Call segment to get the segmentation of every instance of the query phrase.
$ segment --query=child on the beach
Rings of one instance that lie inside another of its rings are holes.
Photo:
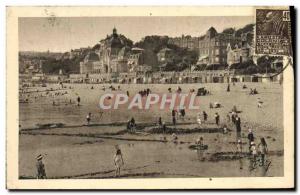
[[[258,145],[259,152],[260,156],[260,162],[261,160],[260,164],[262,167],[265,163],[266,157],[266,155],[268,151],[268,147],[266,142],[264,138],[262,136],[261,141]]]
[[[90,123],[91,119],[91,113],[88,113],[87,117],[86,115],[87,125],[91,124]]]
[[[121,168],[124,164],[123,156],[122,155],[121,151],[117,145],[116,148],[116,154],[114,156],[114,162],[116,170],[115,173],[115,177],[120,177],[120,172]]]
[[[203,147],[203,137],[199,137],[196,141],[196,145],[201,146],[199,147]]]
[[[46,175],[45,167],[43,161],[42,162],[43,156],[41,154],[37,156],[36,169],[37,167],[37,179],[45,179],[47,178]]]
[[[201,117],[201,113],[198,113],[197,118],[197,122],[199,126],[202,124]]]

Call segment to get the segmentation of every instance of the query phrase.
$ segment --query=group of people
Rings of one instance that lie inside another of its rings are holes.
[[[206,123],[208,116],[206,112],[204,110],[201,114],[201,112],[198,113],[197,118],[197,123],[199,126],[203,123]],[[203,117],[203,122],[202,119],[202,115]]]
[[[257,145],[256,146],[255,139],[253,132],[251,128],[249,128],[248,131],[247,140],[248,138],[248,152],[251,156],[252,165],[256,165],[257,161],[258,161],[260,166],[264,166],[266,162],[267,161],[266,156],[268,152],[268,146],[264,137],[261,137],[260,139],[260,143]],[[237,141],[237,151],[241,156],[243,153],[243,148],[242,146],[243,144],[240,137]]]
[[[231,121],[234,126],[235,126],[236,130],[236,135],[237,141],[240,137],[241,139],[241,119],[238,115],[236,111],[236,110],[233,109],[231,113]],[[227,114],[228,122],[230,121],[230,116],[228,115]]]
[[[253,90],[251,87],[250,90],[249,95],[254,95],[258,94],[258,92],[255,87]]]
[[[251,129],[249,130],[247,138],[249,142],[249,152],[255,162],[259,156],[261,166],[265,163],[268,150],[267,144],[264,138],[260,138],[260,143],[256,146],[254,135]],[[238,113],[235,105],[231,113],[227,115],[228,121],[232,123],[236,130],[237,147],[237,151],[241,154],[243,153],[243,149],[242,145],[241,134],[242,130],[241,125],[241,119],[237,113]],[[115,174],[117,177],[120,176],[121,167],[124,165],[124,162],[121,150],[117,145],[116,147],[116,152],[114,158],[114,163],[116,168],[116,172]],[[42,161],[43,157],[41,154],[37,158],[36,168],[37,166],[37,178],[42,179],[48,178],[46,176],[45,166]],[[185,109],[181,109],[177,110],[173,109],[171,112],[172,120],[173,125],[176,126],[177,121],[178,117],[184,120],[186,113]],[[207,122],[208,118],[208,114],[204,111],[197,114],[197,124],[200,125]],[[128,132],[135,132],[136,126],[135,119],[132,117],[127,123],[127,128]],[[166,126],[165,122],[163,122],[161,116],[158,119],[158,126],[163,129],[163,133],[166,131]],[[148,96],[152,91],[148,88],[137,92],[142,96]],[[218,112],[215,112],[214,117],[216,126],[220,126],[220,116]],[[203,146],[203,137],[201,136],[195,141],[196,145]],[[88,112],[86,119],[87,125],[90,125],[92,114]],[[172,141],[177,141],[178,139],[177,135],[174,132],[171,136]],[[77,105],[80,106],[81,100],[79,95],[77,98]],[[176,91],[177,93],[181,93],[182,90],[179,86]],[[251,88],[251,94],[256,94],[257,93],[256,89],[252,90]],[[224,133],[228,132],[227,126],[224,126]],[[261,107],[262,101],[259,99],[258,107]],[[230,91],[230,86],[229,84],[226,91]],[[210,105],[211,109],[212,108],[216,107],[211,104]],[[167,91],[172,92],[171,87]],[[126,92],[129,97],[129,91],[126,91]],[[112,91],[115,88],[111,86]],[[56,93],[55,95],[60,95]]]
[[[138,92],[142,97],[147,96],[151,93],[151,91],[148,87],[147,89],[141,90]],[[128,96],[129,96],[129,95],[128,94]]]
[[[179,86],[178,86],[175,92],[177,93],[181,93],[182,91],[181,87]],[[168,88],[168,92],[171,93],[172,93],[172,88]]]
[[[58,91],[63,89],[51,89],[53,88],[42,91],[38,90],[32,91],[23,90],[25,89],[20,90],[19,95],[19,102],[22,103],[30,103],[38,100],[43,98],[55,98],[61,96],[67,95],[68,93],[68,91]],[[54,103],[53,105],[55,105]]]
[[[182,108],[177,111],[176,109],[172,109],[171,114],[172,118],[172,122],[175,127],[177,123],[177,119],[180,119],[184,121],[186,113],[185,109],[183,108]]]

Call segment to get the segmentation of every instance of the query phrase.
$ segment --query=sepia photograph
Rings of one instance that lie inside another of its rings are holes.
[[[96,7],[87,16],[80,14],[69,16],[61,10],[65,9],[75,14],[77,10],[88,12],[88,8],[56,7],[11,7],[7,8],[8,31],[15,32],[8,35],[7,88],[12,91],[12,96],[8,96],[8,111],[8,120],[15,121],[11,129],[7,126],[7,151],[13,151],[7,156],[8,164],[8,182],[12,188],[46,189],[44,181],[53,183],[55,189],[98,188],[125,189],[117,183],[154,179],[161,179],[151,186],[133,184],[124,188],[132,189],[189,188],[189,179],[196,183],[190,188],[214,188],[200,181],[225,183],[214,185],[218,188],[247,188],[294,188],[294,123],[294,106],[293,49],[291,27],[292,7],[244,7],[238,11],[233,7],[211,7],[204,12],[205,7],[186,8],[176,13],[176,8],[144,8],[143,14],[130,14],[130,10],[143,8],[98,7],[99,11],[106,10],[97,16]],[[178,186],[168,186],[169,179],[187,179]],[[68,186],[68,181],[83,181],[80,187],[73,183]],[[267,185],[259,185],[259,181],[275,181]],[[201,15],[189,14],[189,8],[196,13],[203,11]],[[64,186],[55,185],[58,181],[66,182]],[[9,55],[15,59],[12,66]],[[113,182],[106,186],[104,181]],[[98,183],[92,186],[88,181]],[[210,10],[219,14],[211,15]],[[235,182],[245,182],[240,186]]]

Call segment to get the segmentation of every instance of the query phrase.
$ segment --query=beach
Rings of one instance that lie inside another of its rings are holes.
[[[67,84],[62,85],[56,84],[47,84],[47,87],[38,87],[28,88],[20,94],[20,99],[29,99],[26,103],[20,102],[19,123],[20,127],[19,146],[19,178],[34,178],[36,174],[35,157],[40,154],[44,154],[44,161],[48,178],[114,178],[115,168],[113,161],[116,144],[121,149],[125,163],[121,170],[121,178],[195,177],[228,177],[259,176],[283,176],[283,87],[277,83],[236,83],[230,86],[230,92],[226,91],[227,83],[170,84]],[[174,92],[179,85],[183,93],[187,93],[192,89],[196,90],[201,87],[205,87],[210,93],[205,96],[197,96],[200,103],[200,110],[186,110],[186,115],[184,121],[178,118],[176,128],[172,124],[171,110],[152,109],[151,111],[134,109],[135,110],[122,109],[105,111],[99,108],[99,99],[104,93],[111,92],[110,85],[115,87],[119,93],[129,92],[130,96],[148,88],[154,93],[167,93],[170,87]],[[236,154],[236,130],[234,125],[227,121],[226,115],[230,113],[235,105],[241,120],[243,151],[248,153],[248,128],[252,129],[257,145],[262,137],[266,139],[270,153],[267,158],[271,163],[267,170],[263,167],[258,166],[253,168],[248,156],[236,159],[227,157]],[[170,133],[154,132],[159,116],[165,122],[167,127],[177,134],[178,140],[174,142]],[[204,144],[208,146],[208,150],[195,150],[190,148],[199,136],[203,137]],[[137,133],[130,133],[126,131],[126,124],[133,116],[137,126]],[[197,125],[197,113],[204,111],[208,114],[208,120],[205,124]],[[220,125],[216,126],[214,116],[216,112],[220,115]],[[208,104],[216,102],[220,103],[221,107],[211,109]],[[86,115],[91,112],[91,120],[90,125],[86,126]],[[256,88],[259,94],[249,95],[250,88]],[[226,124],[230,132],[225,134],[221,131]],[[258,98],[263,101],[262,108],[257,107]],[[80,99],[80,106],[76,106],[78,95]],[[248,87],[243,89],[243,84]]]

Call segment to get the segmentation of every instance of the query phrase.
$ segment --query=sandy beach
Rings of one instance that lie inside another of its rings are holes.
[[[115,145],[119,146],[123,154],[125,164],[121,171],[121,178],[152,177],[223,177],[262,176],[283,176],[283,93],[282,86],[277,83],[237,83],[231,86],[230,92],[226,92],[227,84],[222,83],[195,84],[111,84],[116,88],[120,86],[119,92],[134,94],[143,89],[150,88],[153,93],[167,93],[169,87],[175,91],[178,86],[182,87],[183,93],[188,93],[190,89],[197,89],[203,86],[211,92],[206,96],[198,96],[200,104],[200,110],[187,110],[185,120],[178,119],[176,129],[172,125],[171,111],[155,109],[150,112],[142,110],[128,110],[124,108],[118,110],[104,111],[99,108],[99,100],[101,95],[110,91],[109,84],[64,84],[63,88],[58,84],[49,84],[45,87],[28,88],[20,94],[20,100],[28,99],[27,103],[20,102],[19,123],[20,127],[19,146],[19,178],[34,178],[36,173],[35,158],[38,154],[45,154],[44,161],[48,178],[112,178],[114,174],[114,167],[113,158],[115,151]],[[266,139],[270,153],[267,158],[271,163],[267,170],[263,167],[258,166],[253,169],[248,156],[237,159],[227,157],[236,153],[236,130],[232,123],[227,121],[226,116],[235,105],[240,112],[242,132],[243,151],[248,153],[248,142],[247,137],[248,129],[252,127],[257,145],[262,136]],[[174,143],[170,134],[152,133],[160,116],[168,128],[177,130],[178,141]],[[207,150],[194,150],[189,148],[202,135],[205,144],[209,146]],[[137,133],[126,133],[126,122],[133,116],[137,124]],[[197,113],[206,111],[208,115],[208,122],[199,126],[197,122]],[[214,124],[214,115],[217,111],[220,116],[220,127]],[[219,102],[222,107],[210,109],[209,103]],[[92,114],[90,126],[86,126],[86,116],[89,112]],[[256,88],[259,94],[255,95],[249,95],[250,88]],[[222,128],[225,124],[229,127],[229,133],[223,135]],[[61,126],[55,126],[40,128],[44,124],[56,124],[61,122]],[[264,102],[262,108],[257,107],[258,97]],[[76,100],[79,95],[81,99],[79,107]],[[247,85],[247,89],[242,88],[243,84]],[[166,140],[161,139],[166,136]]]

